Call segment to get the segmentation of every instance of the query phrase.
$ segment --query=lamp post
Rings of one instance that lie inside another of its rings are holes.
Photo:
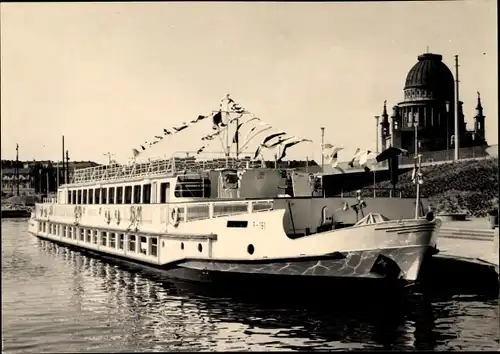
[[[323,173],[324,171],[324,135],[325,127],[321,127],[321,169]]]
[[[449,116],[451,103],[450,101],[446,101],[445,103],[446,111],[446,158],[448,161],[449,147],[450,142],[449,121]]]
[[[418,153],[418,122],[415,118],[415,114],[413,117],[413,123],[415,130],[415,150],[414,159],[416,159],[415,163],[415,167],[419,166],[417,167],[415,172],[416,194],[415,219],[419,219],[419,214],[420,194],[419,196],[420,190],[420,176],[421,161],[421,157]]]
[[[455,55],[455,66],[456,70],[455,85],[455,94],[454,121],[454,133],[455,137],[454,144],[455,144],[454,155],[455,161],[458,161],[459,157],[459,146],[460,148],[459,140],[460,136],[459,125],[459,111],[458,113],[459,105],[459,79],[458,66],[459,68],[458,59],[458,55]]]

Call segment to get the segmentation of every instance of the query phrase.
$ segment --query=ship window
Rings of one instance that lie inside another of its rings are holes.
[[[80,230],[80,238],[79,236],[80,241],[84,241],[85,230],[82,228],[78,229]]]
[[[102,204],[107,204],[107,188],[101,188],[101,194]]]
[[[87,191],[85,188],[83,191],[82,200],[82,204],[87,204]]]
[[[63,228],[62,237],[66,237],[67,235],[67,226],[63,226]]]
[[[151,184],[146,184],[142,185],[142,204],[147,204],[151,203]]]
[[[246,228],[248,225],[248,221],[242,221],[231,220],[227,221],[227,227],[230,228]]]
[[[123,187],[117,187],[116,190],[116,204],[122,204],[123,202]]]
[[[95,230],[93,232],[93,244],[97,244],[98,242],[98,232],[99,231]]]
[[[91,233],[92,231],[88,229],[86,231],[86,241],[87,243],[91,243]]]
[[[72,239],[73,237],[73,227],[69,227],[69,237],[68,238]]]
[[[95,204],[100,204],[100,189],[98,188],[97,187],[94,191],[94,196]]]
[[[57,228],[57,234],[58,236],[62,236],[62,231],[61,233],[62,228],[61,225],[58,225]]]
[[[133,202],[134,204],[138,204],[141,203],[141,185],[135,185],[134,188],[134,197]]]
[[[169,196],[170,187],[170,183],[166,182],[165,183],[161,183],[160,188],[160,203],[166,203]]]
[[[88,192],[88,204],[93,204],[93,195],[94,191],[93,189],[89,189]]]
[[[107,233],[106,231],[102,231],[101,234],[101,245],[103,246],[107,246]]]
[[[124,234],[120,234],[119,237],[118,244],[118,248],[122,250],[124,249]]]
[[[76,190],[72,190],[72,204],[77,204],[76,201],[77,201],[76,198]]]
[[[77,193],[77,204],[82,204],[82,190],[78,190]]]
[[[145,256],[147,253],[147,238],[143,236],[141,236],[140,239],[140,253],[144,254]],[[143,244],[145,243],[146,245]]]
[[[135,246],[136,236],[134,235],[129,235],[129,240],[128,251],[133,252],[135,252]]]
[[[124,204],[131,204],[132,200],[132,186],[125,186],[125,200]]]
[[[153,256],[157,256],[158,242],[158,241],[157,237],[152,237],[151,239],[150,254]]]
[[[68,190],[67,193],[67,204],[72,204],[71,196],[72,196],[71,190]]]
[[[197,198],[210,197],[210,180],[207,178],[195,178],[191,177],[179,176],[175,188],[175,197],[180,198],[184,197],[186,198],[190,198],[194,197]]]
[[[116,234],[114,233],[110,233],[110,243],[109,247],[112,248],[116,248]]]
[[[147,204],[151,203],[151,184],[145,184],[144,186],[143,184],[142,198],[142,202],[143,204]]]
[[[109,188],[108,197],[108,203],[110,204],[114,204],[115,202],[114,197],[115,187],[111,187]]]

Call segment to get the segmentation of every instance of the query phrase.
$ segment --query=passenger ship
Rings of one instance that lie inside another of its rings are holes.
[[[205,167],[189,159],[172,158],[128,165],[112,164],[76,170],[72,182],[59,187],[57,197],[37,204],[30,220],[30,232],[41,238],[69,245],[101,255],[139,263],[164,270],[169,277],[185,280],[212,282],[230,276],[238,280],[257,275],[298,279],[357,278],[416,280],[427,251],[434,246],[440,224],[438,220],[430,221],[424,219],[388,220],[360,200],[344,198],[326,198],[315,196],[308,173],[250,166],[250,161],[232,161],[232,168]],[[380,204],[406,201],[401,199],[376,198],[381,200]],[[359,209],[368,213],[363,219],[357,221]]]
[[[440,222],[423,218],[412,218],[415,212],[412,199],[373,198],[368,203],[360,198],[325,198],[322,192],[322,177],[290,169],[266,168],[249,159],[232,158],[226,151],[226,158],[209,161],[176,157],[123,164],[116,163],[76,170],[70,183],[60,186],[56,197],[37,204],[30,220],[29,230],[36,236],[93,253],[161,269],[168,277],[203,282],[243,281],[264,278],[315,281],[329,279],[398,279],[404,282],[417,280],[422,263],[435,244]],[[214,116],[214,129],[224,126],[228,133],[232,119],[221,125],[221,109]],[[263,140],[283,135],[275,133]],[[207,116],[199,116],[193,123]],[[186,124],[176,131],[187,128]]]

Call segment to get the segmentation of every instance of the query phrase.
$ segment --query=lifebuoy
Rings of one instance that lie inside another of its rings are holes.
[[[173,207],[171,213],[171,220],[172,224],[176,227],[179,225],[180,219],[179,212],[179,208],[177,207]]]

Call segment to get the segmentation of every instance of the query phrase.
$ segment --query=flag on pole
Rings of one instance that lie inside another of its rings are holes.
[[[389,159],[392,157],[400,155],[407,156],[409,156],[409,151],[401,148],[395,147],[390,146],[390,147],[379,154],[376,158],[377,162],[381,162]]]
[[[412,174],[411,179],[414,184],[418,183],[419,184],[423,184],[423,178],[422,174],[418,165],[418,158],[415,158],[414,163],[414,167],[412,171]]]

